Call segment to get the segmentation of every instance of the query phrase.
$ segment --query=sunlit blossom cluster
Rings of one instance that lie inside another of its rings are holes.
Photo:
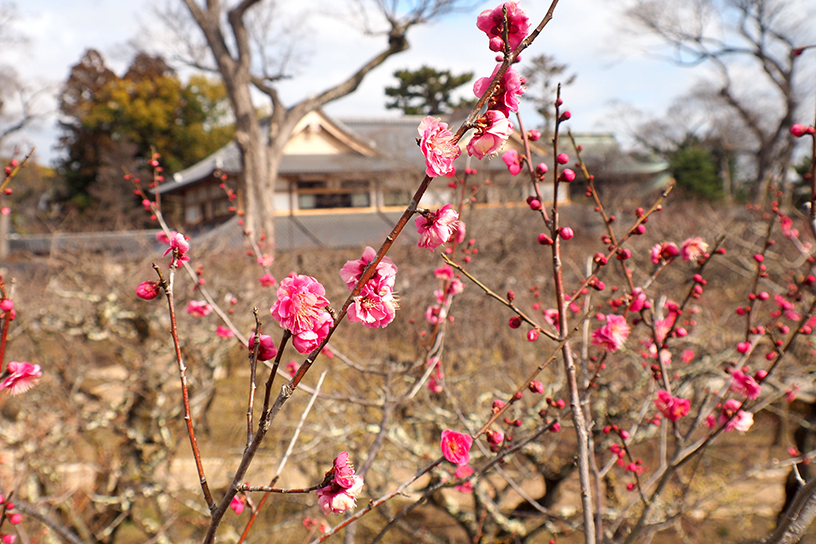
[[[281,281],[276,293],[278,298],[270,311],[274,319],[278,321],[282,327],[290,331],[292,335],[292,341],[296,350],[301,353],[309,353],[318,347],[327,336],[334,323],[333,319],[326,309],[329,303],[325,295],[325,289],[316,279],[310,276],[296,274],[292,273]]]
[[[687,415],[690,409],[690,400],[672,396],[670,393],[664,390],[659,390],[654,401],[657,408],[665,417],[674,422]]]
[[[356,506],[356,500],[364,484],[364,479],[355,473],[352,463],[348,460],[349,454],[343,451],[334,460],[332,469],[327,474],[332,476],[330,484],[316,491],[319,506],[324,514],[343,514]]]
[[[354,297],[351,305],[348,310],[349,321],[358,322],[369,328],[385,327],[395,319],[396,311],[399,307],[397,298],[393,292],[397,267],[389,257],[383,257],[377,264],[373,275],[363,286],[359,294]],[[371,247],[366,247],[360,259],[347,261],[340,271],[341,277],[346,283],[349,290],[353,290],[366,268],[376,258],[376,251]]]
[[[451,238],[457,225],[459,216],[457,212],[449,203],[438,210],[425,213],[416,218],[415,222],[418,233],[420,237],[418,245],[431,251],[445,243]]]
[[[719,416],[709,415],[706,419],[705,423],[708,428],[712,429],[718,425],[725,425],[724,431],[728,432],[735,430],[741,432],[745,432],[753,425],[753,413],[739,409],[743,403],[735,399],[728,399],[722,404]]]
[[[490,76],[477,79],[473,88],[474,95],[480,99],[491,90],[494,78],[498,80],[487,101],[487,109],[471,126],[474,131],[466,147],[468,154],[481,159],[500,150],[514,130],[508,116],[519,109],[519,98],[525,91],[524,87],[525,81],[513,67],[505,67],[503,73],[498,77],[503,65],[498,63]],[[509,50],[515,50],[529,33],[530,23],[523,9],[515,2],[506,2],[493,9],[482,12],[477,19],[477,27],[488,35],[490,50],[498,52],[509,52],[505,46],[509,46]],[[450,174],[454,169],[453,163],[460,154],[460,150],[446,124],[433,117],[425,117],[418,127],[420,147],[425,158],[427,175],[433,177]],[[507,26],[506,30],[503,9],[507,9]],[[505,30],[509,44],[504,43]],[[496,60],[504,60],[501,56]]]
[[[616,314],[610,314],[605,317],[606,324],[593,332],[592,337],[592,343],[609,352],[613,352],[617,351],[622,347],[630,332],[630,328],[624,317]]]

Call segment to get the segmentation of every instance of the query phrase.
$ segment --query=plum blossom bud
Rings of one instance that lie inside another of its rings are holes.
[[[14,306],[14,304],[12,300],[5,298],[7,299],[3,299],[0,303],[0,310],[7,312],[13,310]]]
[[[278,351],[273,342],[273,340],[270,336],[261,334],[260,337],[258,352],[258,360],[262,361],[266,361],[274,359]],[[248,349],[252,352],[254,352],[255,346],[255,334],[253,334],[249,337],[248,344]]]
[[[534,380],[529,383],[528,387],[531,392],[539,394],[543,394],[544,388],[543,384],[539,381]]]
[[[504,408],[505,404],[502,400],[497,399],[493,401],[492,407],[492,411],[495,413],[499,412],[500,410]]]
[[[542,234],[539,234],[538,239],[539,244],[544,245],[552,245],[553,241],[551,237],[544,233],[540,233]]]
[[[541,205],[540,201],[534,198],[529,201],[529,205],[531,209],[535,211],[540,210],[542,206]]]
[[[558,120],[562,122],[570,119],[571,117],[571,113],[569,110],[565,110],[560,116]]]
[[[534,129],[527,131],[527,134],[528,140],[532,141],[536,141],[540,139],[541,135],[539,131]]]
[[[807,128],[804,124],[796,123],[790,129],[791,134],[795,137],[800,137],[807,133]]]
[[[539,331],[536,329],[530,329],[532,330],[528,331],[527,336],[528,341],[533,342],[537,340],[539,336]]]
[[[522,158],[517,151],[513,149],[510,149],[502,155],[502,159],[508,167],[509,172],[512,176],[516,176],[521,170],[522,166],[521,162]]]
[[[508,302],[513,302],[515,295],[514,291],[510,290],[507,293],[507,298]]]
[[[564,169],[559,178],[562,181],[568,182],[572,182],[575,178],[575,172],[568,168]]]
[[[559,230],[559,234],[562,239],[564,240],[568,240],[574,237],[574,233],[572,229],[569,227],[561,227]]]
[[[146,300],[151,300],[157,297],[160,292],[160,288],[157,282],[153,281],[146,281],[139,284],[136,289],[136,293],[139,298]],[[2,305],[0,305],[0,309],[2,309]]]
[[[522,322],[521,318],[517,316],[510,318],[509,322],[508,323],[509,327],[514,329],[519,328]]]
[[[492,445],[500,445],[504,441],[505,437],[504,433],[500,431],[488,430],[486,434],[487,436],[488,443]]]
[[[561,154],[557,155],[556,160],[559,164],[567,164],[569,161],[569,157],[568,155],[564,153],[559,153]]]
[[[540,178],[544,176],[547,172],[548,170],[548,166],[544,163],[539,163],[536,167],[535,174]]]

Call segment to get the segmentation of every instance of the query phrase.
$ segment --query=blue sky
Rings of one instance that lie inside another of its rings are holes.
[[[696,71],[680,68],[646,55],[638,38],[628,32],[617,2],[606,0],[561,0],[554,18],[526,55],[553,54],[578,75],[576,82],[563,93],[566,105],[572,112],[571,127],[576,131],[612,131],[623,137],[624,128],[615,124],[614,104],[623,103],[657,115],[677,97],[689,89],[697,78]],[[31,84],[59,86],[87,48],[99,49],[119,74],[130,60],[126,43],[133,38],[144,38],[146,28],[157,26],[151,0],[71,0],[27,0],[17,5],[21,16],[17,27],[29,37],[29,44],[3,52],[4,63],[12,64]],[[328,106],[328,113],[340,116],[394,116],[397,112],[385,110],[383,88],[393,82],[392,72],[402,68],[417,68],[423,64],[455,71],[475,71],[477,78],[491,73],[495,55],[487,49],[487,37],[474,26],[477,13],[496,4],[495,0],[480,5],[468,12],[451,15],[440,21],[414,29],[409,34],[411,50],[393,57],[367,78],[356,93]],[[304,63],[298,65],[298,76],[282,85],[282,97],[289,103],[340,81],[385,45],[384,36],[364,37],[353,20],[337,7],[343,4],[326,0],[299,0],[296,18],[304,39],[301,53]],[[37,145],[41,163],[56,158],[56,102],[43,99],[40,109],[52,112],[23,135],[26,142]],[[536,24],[546,12],[550,2],[523,0],[521,4]],[[529,127],[539,121],[529,109],[523,109]]]

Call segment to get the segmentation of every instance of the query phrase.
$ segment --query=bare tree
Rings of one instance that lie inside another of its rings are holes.
[[[387,37],[387,46],[343,81],[315,95],[311,95],[292,105],[283,104],[276,85],[288,75],[279,61],[276,66],[262,65],[257,59],[266,60],[257,45],[270,40],[269,29],[275,28],[274,13],[262,0],[243,0],[229,7],[218,0],[208,0],[204,5],[194,0],[182,0],[204,37],[215,64],[215,69],[223,78],[235,116],[236,130],[235,140],[241,152],[245,190],[245,226],[255,237],[262,232],[274,244],[274,189],[285,146],[296,124],[307,114],[356,90],[367,74],[393,55],[409,48],[406,34],[411,27],[444,15],[455,9],[461,0],[425,0],[409,2],[407,7],[395,0],[372,2],[387,26],[382,32],[375,32],[369,25],[365,12],[369,9],[363,1],[356,3],[368,33],[381,33]],[[271,115],[268,135],[263,133],[258,111],[252,101],[252,87],[259,90],[270,99]],[[194,45],[186,49],[194,64],[202,68],[206,61]],[[252,24],[253,16],[264,19],[264,25]],[[176,31],[183,30],[183,23],[176,22]],[[266,29],[266,35],[252,30]]]
[[[678,65],[691,67],[706,64],[714,68],[716,75],[705,95],[731,117],[746,137],[745,157],[751,162],[750,175],[745,180],[749,185],[754,202],[761,200],[773,176],[782,176],[793,150],[792,140],[787,135],[799,102],[796,84],[797,60],[810,31],[804,24],[808,7],[794,0],[695,0],[691,2],[661,2],[657,0],[635,0],[626,13],[644,30],[659,38],[668,49],[668,58]]]
[[[41,98],[51,90],[40,86],[33,86],[22,81],[14,67],[3,64],[0,68],[0,144],[4,142],[9,136],[22,130],[33,121],[44,114],[40,102]],[[2,2],[0,6],[0,50],[6,51],[11,48],[23,45],[28,41],[26,36],[16,30],[18,15],[16,5],[11,2]]]

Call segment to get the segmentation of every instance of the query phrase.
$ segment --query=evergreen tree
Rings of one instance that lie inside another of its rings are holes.
[[[393,98],[385,104],[388,109],[401,109],[405,115],[436,115],[444,113],[449,113],[456,108],[473,105],[476,101],[460,99],[456,102],[451,96],[452,92],[459,87],[469,82],[474,77],[472,72],[454,75],[448,70],[440,71],[427,66],[423,66],[419,69],[414,71],[408,70],[397,70],[393,75],[400,81],[396,87],[386,87],[385,95]]]

